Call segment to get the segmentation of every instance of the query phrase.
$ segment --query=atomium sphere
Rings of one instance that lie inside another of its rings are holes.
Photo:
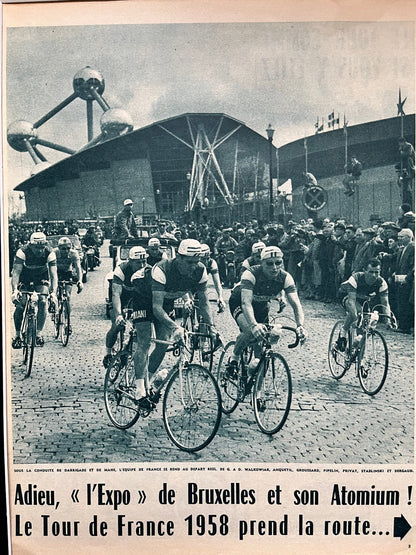
[[[36,164],[32,169],[30,173],[31,176],[37,175],[38,174],[51,166],[51,164],[50,163],[46,161],[42,161],[42,162]]]
[[[73,79],[73,87],[74,91],[81,99],[86,100],[93,99],[94,97],[91,93],[91,89],[95,89],[100,96],[104,92],[105,86],[105,82],[103,76],[99,71],[87,66],[76,73]]]
[[[116,137],[126,133],[132,131],[133,127],[133,124],[131,116],[125,110],[117,108],[111,108],[103,113],[100,120],[100,126],[102,134],[108,137]]]
[[[9,125],[7,129],[7,139],[10,146],[14,149],[20,152],[24,152],[28,150],[25,143],[25,139],[32,143],[36,142],[37,135],[37,131],[30,122],[23,120],[16,120]]]

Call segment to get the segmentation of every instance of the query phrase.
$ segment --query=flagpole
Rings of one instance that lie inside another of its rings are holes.
[[[344,113],[344,126],[345,146],[345,174],[347,174],[348,154],[348,139],[347,122]]]
[[[308,155],[307,140],[305,136],[304,140],[305,158],[305,173],[309,172],[308,171]]]

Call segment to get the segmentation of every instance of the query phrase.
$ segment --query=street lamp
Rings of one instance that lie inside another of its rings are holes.
[[[274,218],[273,192],[272,166],[272,145],[274,130],[270,123],[266,131],[269,144],[269,221],[271,222]]]

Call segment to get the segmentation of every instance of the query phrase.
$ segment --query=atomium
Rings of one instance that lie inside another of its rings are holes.
[[[16,120],[9,125],[7,129],[7,140],[10,146],[14,149],[20,152],[24,152],[27,151],[27,145],[26,141],[29,141],[29,143],[35,143],[38,135],[37,131],[31,123],[27,121],[23,120]]]
[[[76,73],[73,79],[73,90],[81,99],[86,100],[94,99],[95,97],[92,91],[95,90],[100,96],[104,92],[105,86],[105,82],[103,76],[99,71],[87,66]]]
[[[85,149],[109,139],[125,134],[133,130],[133,123],[131,117],[125,110],[118,108],[111,108],[102,95],[105,88],[104,78],[98,70],[86,66],[75,74],[73,78],[73,92],[65,99],[40,118],[33,124],[24,120],[17,120],[9,124],[7,131],[7,139],[10,146],[20,152],[28,152],[35,163],[31,176],[35,175],[50,165],[40,150],[39,145],[72,155],[77,151],[51,141],[39,138],[38,133],[38,128],[48,121],[75,100],[79,98],[86,101],[87,113],[87,143],[81,150]],[[93,138],[93,104],[94,100],[103,111],[100,123],[101,133]]]
[[[133,122],[131,117],[125,110],[118,108],[112,108],[103,113],[100,120],[100,126],[102,134],[107,137],[116,137],[126,133],[133,129]]]

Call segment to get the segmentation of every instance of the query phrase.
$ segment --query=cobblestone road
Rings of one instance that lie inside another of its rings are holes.
[[[12,351],[9,375],[12,407],[13,457],[14,464],[47,463],[104,463],[158,461],[182,462],[241,461],[287,463],[381,463],[404,464],[413,462],[414,380],[414,356],[413,337],[383,331],[388,343],[390,359],[389,372],[385,386],[374,398],[364,394],[352,369],[339,382],[330,376],[327,360],[327,342],[332,325],[343,315],[341,307],[303,300],[309,339],[305,345],[292,351],[282,348],[292,372],[293,394],[291,410],[286,424],[275,436],[269,437],[259,432],[248,399],[230,416],[223,416],[218,434],[207,448],[195,454],[187,454],[177,449],[168,439],[162,422],[161,403],[153,414],[126,431],[117,430],[111,424],[106,413],[103,398],[104,370],[102,366],[104,337],[110,323],[105,317],[104,276],[111,266],[106,247],[102,246],[102,267],[88,275],[88,280],[81,295],[72,294],[74,332],[66,349],[53,338],[52,324],[49,318],[45,328],[45,347],[36,350],[32,377],[24,379],[20,364],[21,352]],[[227,340],[235,338],[237,328],[228,312],[217,317],[217,326]]]

